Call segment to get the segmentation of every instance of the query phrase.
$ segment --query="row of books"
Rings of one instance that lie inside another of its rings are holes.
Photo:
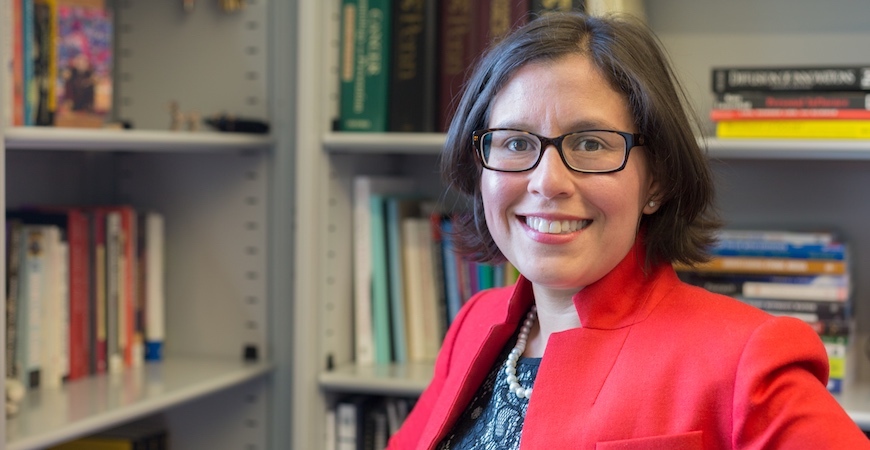
[[[128,205],[97,207],[44,207],[15,209],[6,212],[6,353],[6,377],[19,380],[28,389],[44,386],[58,386],[65,382],[101,373],[114,372],[141,365],[145,360],[161,360],[164,337],[164,241],[164,218],[158,211],[139,211]]]
[[[692,267],[675,263],[675,268],[682,280],[717,293],[728,295],[775,315],[796,317],[811,325],[821,337],[827,349],[831,368],[828,389],[835,394],[841,392],[844,383],[851,377],[856,365],[853,341],[853,305],[849,247],[830,232],[723,230],[710,250],[712,257],[708,262]]]
[[[160,416],[153,416],[127,423],[84,437],[50,447],[46,450],[166,450],[170,449],[169,434]]]
[[[8,46],[4,54],[9,55],[7,79],[9,83],[4,87],[3,104],[8,120],[5,125],[26,126],[102,127],[111,114],[113,97],[113,20],[111,11],[102,0],[9,0],[7,12],[4,4],[2,28],[6,29]]]
[[[354,255],[355,359],[358,364],[434,361],[447,327],[467,300],[476,293],[487,288],[512,284],[519,275],[509,264],[489,265],[471,262],[454,254],[451,234],[454,217],[440,213],[434,202],[425,196],[417,194],[416,180],[402,177],[357,176],[354,181]]]
[[[716,125],[716,136],[722,138],[813,138],[836,139],[870,139],[870,63],[866,66],[792,67],[712,68],[712,88],[715,98],[709,117]]]
[[[444,132],[448,126],[470,68],[487,47],[533,17],[553,11],[562,11],[594,9],[598,12],[621,11],[643,16],[643,3],[637,0],[612,0],[589,2],[582,0],[555,1],[539,0],[457,0],[447,1],[423,0],[411,2],[395,0],[343,0],[340,30],[339,87],[340,99],[339,116],[334,127],[339,131]]]
[[[326,422],[327,431],[325,448],[336,450],[382,450],[386,448],[389,439],[399,428],[413,407],[414,400],[406,398],[353,395],[338,399],[327,411]]]

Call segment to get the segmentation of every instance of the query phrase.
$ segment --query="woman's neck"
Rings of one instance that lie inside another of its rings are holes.
[[[542,357],[549,337],[553,333],[581,327],[582,325],[573,301],[573,296],[578,291],[557,291],[546,289],[533,285],[533,289],[538,318],[529,335],[529,341],[523,356],[532,357]]]

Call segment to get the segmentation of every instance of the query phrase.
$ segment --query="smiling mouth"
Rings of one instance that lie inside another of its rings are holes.
[[[571,220],[551,221],[538,217],[524,216],[524,220],[527,226],[541,233],[554,234],[565,234],[574,232],[587,227],[592,221],[587,219],[585,220]]]

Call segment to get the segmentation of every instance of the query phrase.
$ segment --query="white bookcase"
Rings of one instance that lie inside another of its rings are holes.
[[[36,204],[76,205],[126,203],[163,212],[166,222],[167,284],[165,361],[118,373],[74,381],[58,389],[29,391],[18,415],[0,419],[0,447],[10,450],[39,449],[152,414],[161,414],[168,424],[171,448],[259,449],[290,447],[292,312],[294,173],[296,6],[288,1],[247,0],[242,11],[225,14],[217,1],[197,0],[193,12],[184,13],[181,1],[109,0],[116,16],[115,91],[117,118],[131,121],[135,130],[90,130],[0,126],[0,163],[3,167],[4,208]],[[177,101],[182,111],[208,115],[222,113],[270,121],[273,131],[266,135],[219,133],[202,124],[199,131],[170,132],[169,101]],[[9,34],[0,34],[0,55],[5,67]],[[243,360],[245,348],[256,348],[257,360]],[[12,0],[0,0],[5,22]],[[7,122],[0,110],[0,125]]]
[[[297,318],[295,323],[294,388],[297,396],[293,406],[294,448],[323,448],[324,431],[323,418],[331,396],[342,393],[413,395],[424,389],[431,374],[431,365],[357,367],[352,362],[351,177],[357,173],[411,173],[431,178],[437,187],[436,161],[445,136],[434,134],[355,134],[331,132],[330,125],[339,107],[336,89],[339,0],[300,3],[300,62],[297,82],[300,111],[297,122],[298,168],[296,183],[298,215],[306,219],[297,224],[296,278]],[[833,228],[853,247],[854,297],[861,346],[870,322],[870,281],[860,275],[870,270],[870,202],[870,141],[770,140],[721,140],[704,138],[717,176],[719,206],[730,227]],[[820,2],[808,0],[735,1],[697,0],[646,0],[647,20],[668,50],[694,107],[705,123],[701,134],[710,135],[710,124],[703,120],[710,108],[709,70],[714,65],[777,65],[870,63],[870,48],[859,44],[870,39],[870,26],[863,18],[870,16],[870,5],[862,2]],[[860,360],[858,383],[839,399],[852,417],[865,429],[870,429],[870,373],[866,359]]]

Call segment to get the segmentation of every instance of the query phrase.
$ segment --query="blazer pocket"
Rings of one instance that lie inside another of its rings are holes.
[[[703,450],[702,430],[684,433],[623,440],[602,442],[597,443],[596,450]]]

